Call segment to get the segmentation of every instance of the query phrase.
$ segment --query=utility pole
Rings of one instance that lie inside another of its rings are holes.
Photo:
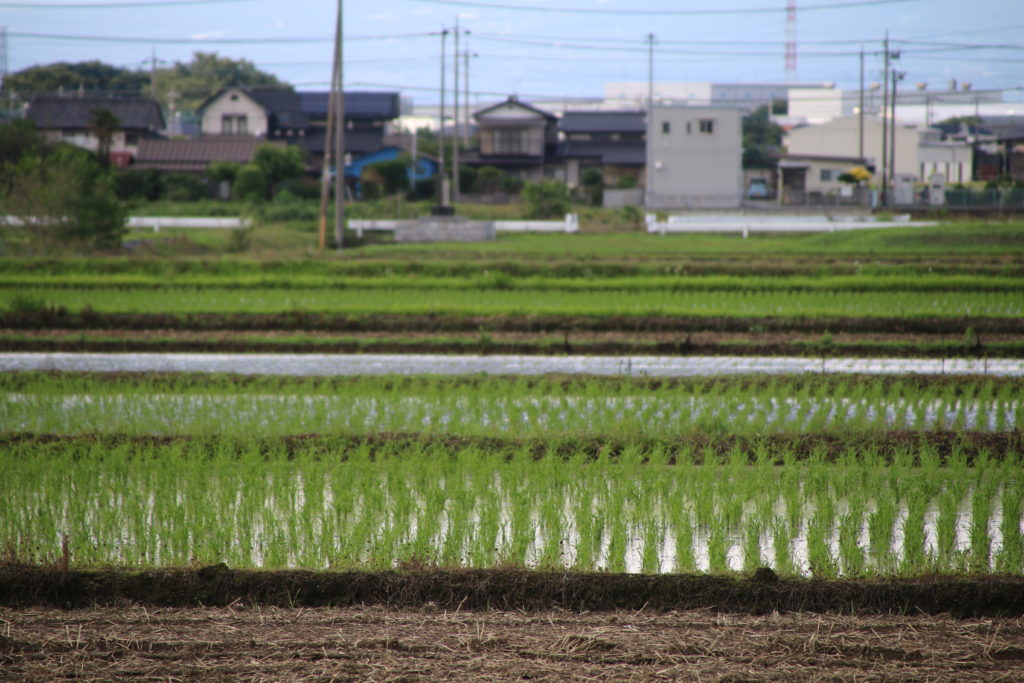
[[[887,152],[888,124],[887,120],[888,114],[888,97],[889,61],[890,57],[889,46],[888,31],[886,31],[883,43],[884,55],[882,125],[882,156],[881,161],[882,169],[880,195],[880,202],[882,206],[888,206],[888,183],[887,164],[888,156]]]
[[[345,151],[344,96],[343,85],[344,81],[343,54],[344,35],[343,30],[343,0],[338,0],[336,57],[338,66],[337,73],[337,79],[334,85],[336,102],[334,123],[336,127],[335,140],[335,233],[337,249],[341,252],[343,245],[345,214]]]
[[[470,109],[469,98],[470,92],[469,88],[470,76],[470,58],[480,56],[476,53],[471,53],[468,48],[464,52],[464,69],[465,73],[464,78],[464,113],[465,123],[463,131],[463,142],[468,150],[470,146]]]
[[[452,143],[453,149],[452,155],[453,177],[453,201],[460,202],[460,167],[459,163],[460,145],[459,79],[459,39],[460,33],[469,34],[468,30],[463,31],[459,28],[458,17],[456,17],[454,36],[453,70],[454,74],[453,87],[453,122],[454,126]],[[465,107],[468,111],[468,92]]]
[[[653,155],[654,97],[653,89],[654,77],[654,51],[655,37],[653,33],[649,33],[645,38],[648,45],[648,82],[646,140],[646,167],[645,190],[645,207],[650,207],[653,197],[654,173]]]
[[[442,28],[441,35],[440,87],[439,135],[438,133],[439,147],[438,157],[439,161],[438,196],[438,208],[448,207],[447,182],[445,163],[445,134],[444,130],[445,110],[445,52],[448,29]]]
[[[891,114],[890,131],[889,160],[890,176],[895,187],[895,168],[896,114],[897,84],[905,75],[905,72],[898,71],[894,68],[891,75],[892,80]],[[895,53],[893,58],[898,58],[899,54]]]
[[[858,126],[858,155],[860,159],[864,160],[864,49],[861,45],[859,63],[859,93]]]
[[[329,204],[331,159],[333,151],[333,143],[335,124],[336,85],[338,81],[339,53],[337,48],[340,37],[338,33],[338,24],[336,28],[333,49],[331,80],[328,94],[327,113],[325,124],[325,137],[321,175],[318,240],[318,246],[321,250],[326,248],[327,226],[327,215]]]

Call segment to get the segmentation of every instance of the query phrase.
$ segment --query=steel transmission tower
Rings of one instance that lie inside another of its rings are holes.
[[[785,67],[787,80],[794,83],[796,79],[797,63],[796,8],[796,0],[787,0],[786,23],[785,33],[786,37],[785,52]]]

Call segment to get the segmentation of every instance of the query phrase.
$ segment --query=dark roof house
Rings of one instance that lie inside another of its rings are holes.
[[[155,134],[165,129],[165,122],[160,107],[156,101],[148,98],[131,98],[89,97],[50,95],[38,95],[29,104],[26,115],[40,130],[87,130],[96,109],[107,109],[119,119],[121,130]]]
[[[230,161],[244,164],[251,161],[258,146],[269,143],[263,138],[244,136],[209,136],[196,139],[174,140],[146,139],[141,141],[135,159],[134,168],[141,170],[152,169],[165,172],[178,172],[203,173],[213,161]],[[269,144],[283,145],[283,142],[274,141]]]

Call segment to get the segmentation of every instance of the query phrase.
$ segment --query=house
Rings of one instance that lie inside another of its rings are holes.
[[[200,105],[202,136],[248,135],[297,145],[307,151],[311,170],[321,167],[324,150],[329,92],[298,92],[284,88],[247,88],[232,86],[220,90]],[[344,96],[345,116],[345,152],[347,157],[355,158],[382,148],[388,122],[400,116],[398,93],[346,92]]]
[[[895,130],[895,175],[913,175],[920,182],[926,182],[935,174],[943,175],[947,183],[960,183],[972,180],[973,152],[971,144],[943,139],[942,132],[935,128],[897,123]],[[784,143],[789,155],[806,155],[845,158],[857,158],[860,154],[859,118],[855,116],[841,117],[819,125],[796,127],[786,135]],[[865,116],[864,120],[863,155],[871,163],[881,169],[883,159],[882,118]]]
[[[839,180],[840,176],[858,166],[866,167],[870,172],[874,170],[865,158],[808,154],[787,154],[779,160],[779,202],[784,205],[821,205],[825,204],[834,205],[844,204],[864,205],[870,202],[866,187],[859,187]]]
[[[600,169],[606,186],[611,186],[628,176],[632,177],[638,186],[644,184],[646,156],[645,138],[646,128],[644,111],[630,110],[595,110],[591,111],[565,111],[559,123],[559,130],[562,141],[559,145],[557,155],[565,163],[565,182],[570,188],[579,187],[583,171],[592,168]]]
[[[646,206],[650,208],[731,208],[740,206],[742,192],[742,110],[734,107],[713,107],[656,105],[647,121],[646,186]]]
[[[384,139],[389,132],[391,122],[395,121],[401,114],[401,105],[398,93],[346,91],[344,95],[345,121],[345,153],[353,160],[386,147]],[[299,143],[313,159],[322,161],[326,139],[326,130],[329,96],[328,92],[299,92],[300,110],[309,120],[309,126],[303,140]]]
[[[203,174],[213,161],[226,161],[244,164],[251,162],[258,147],[269,142],[265,139],[244,135],[222,135],[190,139],[173,140],[153,139],[145,139],[140,143],[133,168],[140,170],[152,169],[163,172],[179,172]],[[270,144],[283,145],[283,142],[271,141]]]
[[[107,110],[117,118],[119,125],[112,137],[109,152],[111,161],[119,166],[127,166],[135,156],[141,141],[158,137],[165,127],[165,121],[157,101],[148,98],[130,97],[121,98],[85,96],[37,95],[29,105],[25,114],[47,138],[53,142],[62,141],[94,151],[99,149],[99,140],[90,128],[97,110]]]
[[[461,161],[472,166],[494,166],[523,180],[538,181],[547,178],[560,178],[563,171],[557,159],[558,137],[557,118],[552,114],[521,101],[515,96],[511,96],[505,101],[475,112],[473,116],[477,123],[479,131],[479,151],[475,154],[466,154]]]

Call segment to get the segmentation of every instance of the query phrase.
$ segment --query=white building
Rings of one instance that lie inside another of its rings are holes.
[[[981,108],[1002,103],[1002,90],[928,90],[926,83],[897,88],[897,119],[911,123],[922,123],[926,125],[955,116],[974,115],[976,109],[982,114]],[[860,106],[860,90],[844,90],[833,88],[792,88],[789,93],[788,120],[819,125],[837,118],[858,114]],[[874,83],[864,89],[864,110],[866,114],[879,114],[885,102],[885,97],[880,84]]]
[[[948,183],[966,182],[972,180],[973,150],[969,144],[942,141],[939,130],[913,124],[897,123],[895,133],[895,173],[912,175],[920,182],[926,182],[934,172],[942,174]],[[799,127],[790,131],[784,139],[784,144],[789,155],[849,158],[860,157],[859,116],[847,116],[818,125]],[[882,118],[874,116],[864,116],[864,158],[876,167],[876,178],[882,167]]]
[[[655,107],[647,123],[646,186],[645,204],[649,208],[733,208],[740,206],[742,193],[742,144],[741,121],[743,112],[738,108],[681,106],[659,106]]]
[[[765,83],[658,82],[653,83],[653,99],[660,104],[681,104],[732,107],[750,111],[764,105],[770,106],[777,101],[787,101],[791,90],[795,88],[810,90],[833,88],[834,84]],[[650,88],[646,81],[608,82],[604,86],[605,106],[616,109],[645,108]]]

